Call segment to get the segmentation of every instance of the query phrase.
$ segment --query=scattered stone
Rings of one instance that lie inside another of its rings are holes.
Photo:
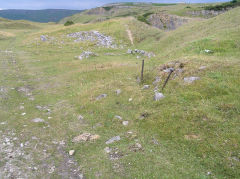
[[[117,54],[111,53],[106,53],[103,55],[110,56],[115,56]]]
[[[134,152],[137,152],[143,150],[142,147],[142,145],[138,143],[135,144],[129,147],[130,150]]]
[[[120,136],[116,136],[112,138],[107,141],[106,140],[106,144],[110,144],[116,142],[116,141],[120,141],[121,139],[121,137]]]
[[[129,98],[129,102],[130,102],[134,99],[131,98]]]
[[[148,57],[148,58],[155,57],[155,54],[151,52],[147,52],[143,50],[136,49],[134,50],[128,49],[127,52],[127,54],[138,54],[137,58],[140,59],[138,58],[142,58],[138,55],[142,55]]]
[[[144,85],[142,89],[145,90],[150,88],[150,85]]]
[[[114,118],[121,120],[124,119],[120,116],[116,115]]]
[[[65,140],[64,142],[63,140],[59,142],[59,146],[60,145],[64,146],[65,144]]]
[[[162,71],[166,72],[164,73],[169,73],[175,70],[174,68],[168,68]]]
[[[82,115],[79,115],[78,118],[78,120],[82,121],[84,118]]]
[[[30,89],[26,87],[20,87],[16,89],[18,90],[17,91],[26,95],[27,96],[31,96],[32,94]]]
[[[96,100],[100,100],[107,97],[107,94],[102,94],[96,98]]]
[[[42,107],[38,105],[37,104],[36,109],[41,110],[42,110]]]
[[[22,110],[24,109],[24,106],[20,106],[19,109]]]
[[[155,76],[155,82],[154,80],[153,85],[157,85],[161,82],[161,78],[157,76],[156,78]]]
[[[120,152],[118,148],[115,148],[114,150],[113,148],[109,154],[110,160],[117,160],[123,157],[125,155],[121,152]]]
[[[139,76],[138,76],[136,81],[137,81],[138,84],[141,83],[141,80]]]
[[[47,35],[45,36],[46,35],[41,35],[40,37],[41,41],[43,41],[44,42],[48,40],[48,36]]]
[[[48,108],[48,106],[41,106],[37,105],[36,108],[37,109],[40,111],[44,111],[50,114],[51,113],[51,109]]]
[[[162,99],[166,97],[161,93],[157,92],[156,92],[155,93],[154,100],[157,101],[161,100]]]
[[[158,70],[163,72],[162,75],[165,79],[166,73],[170,74],[168,73],[172,72],[173,74],[173,79],[180,75],[184,72],[184,69],[183,69],[185,65],[184,63],[177,61],[174,61],[170,62],[166,64],[161,65],[158,69]]]
[[[32,140],[37,140],[38,139],[35,135],[34,137],[33,135]]]
[[[51,174],[52,173],[55,171],[55,166],[51,166],[53,167],[50,167],[49,173]]]
[[[81,60],[86,59],[93,56],[98,56],[96,54],[90,51],[84,51],[80,56],[76,56],[77,59]]]
[[[155,145],[159,145],[159,143],[157,139],[153,138],[152,141]]]
[[[124,121],[121,123],[125,126],[127,126],[129,123],[129,121]]]
[[[189,83],[189,84],[192,83],[197,80],[200,80],[200,77],[186,77],[185,79],[184,77],[184,82]]]
[[[205,49],[204,52],[207,53],[213,53],[213,51],[211,50]]]
[[[100,47],[113,48],[117,48],[117,46],[114,42],[113,38],[109,36],[107,36],[97,31],[80,31],[82,32],[77,32],[66,35],[68,36],[66,37],[75,38],[74,42],[86,42],[84,41],[96,42],[96,45]]]
[[[31,121],[37,123],[41,123],[45,122],[45,120],[40,118],[36,118]]]
[[[30,101],[34,101],[36,99],[32,96],[28,98]]]
[[[81,142],[92,141],[99,139],[101,137],[98,135],[92,135],[89,133],[84,133],[80,135],[73,138],[72,142],[75,143]]]
[[[175,75],[173,76],[178,76],[176,75],[180,74],[184,72],[184,69],[180,68],[175,70]]]
[[[198,68],[200,69],[198,70],[203,70],[207,68],[206,66],[202,66]]]
[[[211,175],[212,174],[209,170],[209,172],[207,172],[207,175]]]
[[[183,137],[187,140],[200,140],[200,136],[198,135],[193,135],[195,134],[191,135],[186,135]]]
[[[23,116],[24,116],[27,114],[25,113],[20,114]]]
[[[107,147],[103,150],[108,154],[113,150],[111,148]]]
[[[6,89],[4,87],[0,87],[0,92],[6,92]]]
[[[75,150],[70,150],[69,153],[70,156],[73,156],[75,152]]]
[[[232,8],[225,8],[221,10],[204,10],[206,9],[201,10],[189,11],[186,13],[192,16],[203,16],[204,18],[208,18],[213,17],[226,12],[227,11],[231,9]]]
[[[127,52],[127,54],[132,54],[132,50],[130,49],[128,49]]]
[[[122,89],[118,89],[115,91],[117,95],[120,95],[122,91],[120,90]]]

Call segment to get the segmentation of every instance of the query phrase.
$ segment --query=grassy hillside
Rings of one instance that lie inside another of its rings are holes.
[[[89,178],[239,178],[240,174],[239,152],[240,146],[239,126],[240,106],[240,58],[240,8],[236,8],[225,13],[210,19],[196,19],[172,31],[163,31],[150,26],[131,17],[118,17],[96,23],[80,24],[65,27],[61,24],[42,24],[37,28],[24,29],[18,24],[18,28],[12,28],[6,25],[2,26],[1,31],[14,34],[14,37],[6,37],[0,40],[0,53],[2,61],[0,71],[1,90],[0,97],[0,129],[1,133],[0,142],[0,155],[3,159],[0,163],[0,176],[4,176],[32,178],[68,178],[80,175]],[[109,48],[99,45],[94,41],[78,41],[74,42],[75,38],[67,35],[83,31],[88,32],[93,30],[98,31],[103,35],[112,37],[117,48]],[[149,58],[127,53],[128,49],[139,49],[155,53],[155,57]],[[160,90],[168,74],[163,70],[174,66],[176,70],[170,79],[164,91]],[[75,143],[73,138],[85,133],[95,135],[96,140],[89,139],[85,141]],[[95,52],[95,56],[81,60],[75,58],[87,51]],[[144,81],[139,83],[137,79],[140,75],[142,59],[145,59]],[[159,101],[153,101],[155,90],[162,92],[165,97]],[[80,22],[94,21],[93,15],[84,12],[85,20]],[[190,84],[183,81],[187,77],[199,77],[199,79]],[[114,136],[120,136],[120,140],[110,144],[105,143]],[[173,6],[167,6],[168,12],[178,11]],[[31,120],[41,118],[44,122],[36,123]],[[95,99],[102,94],[108,95],[100,100]],[[147,7],[141,14],[153,11]],[[10,151],[20,151],[24,155],[18,155]],[[74,150],[73,157],[68,154],[69,150]],[[116,89],[121,89],[121,94],[116,94]],[[149,89],[143,89],[144,85],[150,85]],[[0,24],[10,23],[3,19]],[[128,125],[123,125],[123,121],[128,121]],[[175,7],[181,8],[186,5],[179,5]],[[14,145],[7,144],[10,140]],[[47,39],[41,40],[41,35]]]
[[[1,10],[0,13],[0,17],[1,17],[14,20],[26,20],[38,22],[57,22],[66,17],[71,16],[77,13],[79,13],[82,11],[80,10],[73,10],[55,9],[37,10],[20,10],[10,9],[8,10]]]
[[[148,22],[148,17],[153,14],[159,13],[164,14],[175,15],[187,17],[196,17],[207,18],[216,16],[212,14],[208,14],[205,10],[215,10],[210,7],[221,6],[222,3],[206,4],[176,4],[142,3],[116,3],[114,4],[108,4],[102,7],[97,8],[84,11],[65,18],[60,21],[60,23],[64,23],[69,20],[78,23],[84,23],[99,22],[114,18],[125,17],[134,17],[144,22]],[[206,13],[207,14],[202,14],[202,11]]]
[[[136,17],[144,15],[150,15],[154,13],[161,12],[163,12],[173,14],[178,14],[179,12],[183,13],[181,15],[187,15],[186,13],[184,14],[183,11],[189,11],[190,10],[185,8],[189,5],[183,4],[161,4],[155,3],[151,4],[143,3],[121,3],[117,4],[111,4],[101,7],[93,9],[88,10],[63,19],[59,23],[64,23],[69,20],[71,20],[75,22],[76,23],[82,23],[97,22],[106,20],[114,18],[125,17]],[[192,10],[196,9],[202,6],[202,4],[192,4],[188,6],[192,7],[191,11]]]
[[[240,1],[238,0],[231,0],[233,1],[223,3],[221,4],[216,5],[212,6],[214,5],[206,6],[205,9],[208,10],[213,10],[217,11],[229,9],[234,8],[240,6]]]

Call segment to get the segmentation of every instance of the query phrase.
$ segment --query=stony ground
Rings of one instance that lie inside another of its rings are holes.
[[[65,178],[83,178],[83,175],[79,166],[73,158],[66,151],[66,145],[65,141],[54,140],[54,136],[50,136],[52,140],[42,140],[29,130],[29,123],[35,126],[37,123],[41,123],[42,133],[46,132],[46,129],[52,127],[47,122],[43,121],[39,118],[31,119],[33,120],[27,119],[26,106],[30,107],[35,99],[31,89],[35,86],[31,86],[29,80],[25,80],[23,76],[26,75],[19,62],[19,57],[23,52],[18,52],[5,50],[0,52],[1,64],[1,86],[2,84],[0,93],[1,101],[0,106],[1,112],[0,135],[0,156],[1,160],[0,165],[0,178],[34,178],[38,177],[43,178],[50,178],[54,176]],[[36,106],[31,106],[42,113],[47,113],[48,119],[51,119],[51,110],[46,107]],[[14,109],[9,109],[9,104],[14,107]],[[18,123],[14,128],[11,123]],[[15,99],[17,96],[18,100]]]
[[[96,23],[82,25],[78,24],[68,27],[62,25],[44,24],[30,24],[37,27],[33,29],[24,29],[26,23],[16,29],[8,29],[4,30],[15,35],[0,41],[0,178],[200,178],[239,178],[239,116],[240,96],[239,25],[240,11],[237,9],[212,19],[204,20],[197,20],[173,31],[164,31],[151,27],[132,18],[122,18]],[[145,59],[144,80],[140,80],[142,60]],[[169,75],[169,80],[164,89],[162,88]],[[70,33],[75,37],[67,37]]]

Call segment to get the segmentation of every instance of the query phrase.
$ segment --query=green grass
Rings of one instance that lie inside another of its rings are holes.
[[[240,9],[237,8],[211,19],[201,20],[197,19],[173,31],[165,32],[149,26],[130,17],[113,19],[102,22],[86,24],[76,24],[69,26],[44,24],[35,29],[21,30],[22,26],[17,29],[2,29],[10,33],[14,33],[16,37],[7,37],[0,41],[0,49],[13,49],[17,62],[16,66],[1,64],[0,76],[1,86],[16,87],[27,85],[33,88],[34,101],[30,101],[15,91],[10,91],[8,100],[1,102],[0,115],[0,122],[8,120],[8,128],[16,130],[17,135],[22,134],[23,140],[30,140],[31,136],[38,136],[41,142],[51,145],[52,140],[65,140],[67,144],[66,152],[73,148],[76,152],[74,157],[78,162],[86,178],[238,178],[240,174],[239,167],[239,149],[240,83],[239,79],[240,69],[240,37]],[[93,30],[93,29],[114,37],[116,42],[125,45],[123,49],[111,49],[97,48],[91,43],[74,43],[66,38],[66,34],[74,32]],[[164,92],[165,98],[158,102],[153,102],[154,88],[152,83],[157,75],[162,78],[161,86],[166,76],[158,69],[162,65],[173,61],[179,61],[184,63],[184,73],[174,79],[170,80]],[[154,52],[157,56],[145,61],[145,76],[144,83],[138,84],[135,78],[140,75],[141,61],[134,56],[126,54],[128,48],[135,49],[141,49]],[[121,135],[122,140],[108,146],[118,149],[124,156],[118,160],[110,161],[104,150],[107,141],[110,137]],[[100,139],[96,141],[76,144],[71,142],[72,138],[84,132],[101,135]],[[46,115],[36,109],[35,105],[52,105],[52,119],[47,119]],[[73,58],[88,49],[100,55],[80,61]],[[48,160],[56,164],[62,159],[53,147],[48,150],[52,154]],[[49,123],[50,128],[43,129],[44,125],[33,124],[30,120],[37,117],[43,118]],[[202,79],[190,85],[184,84],[183,77],[198,76]],[[42,34],[56,38],[55,42],[39,42]],[[128,149],[137,142],[143,146],[143,151],[133,152]],[[114,115],[119,115],[130,122],[128,126],[123,126],[120,121],[114,119]],[[134,42],[134,46],[129,42],[126,26],[132,31]],[[23,117],[19,108],[19,103],[24,103],[27,115]],[[108,94],[108,98],[98,101],[94,100],[97,96],[104,93]],[[43,162],[37,151],[32,151],[36,156],[35,160],[39,163]],[[80,123],[76,117],[80,114],[84,116],[84,124]],[[151,88],[147,90],[142,90],[143,84],[150,84]],[[209,54],[203,53],[203,49],[210,49],[215,53]],[[121,88],[122,92],[118,97],[114,91]],[[142,120],[138,117],[147,112],[147,117]],[[105,55],[108,51],[117,55],[115,56]],[[199,66],[207,66],[206,70],[199,70]],[[153,139],[158,140],[158,145],[153,143]],[[134,135],[129,136],[128,131],[132,131]],[[10,58],[2,55],[2,59]],[[1,131],[6,130],[0,125]],[[131,103],[128,98],[134,98]],[[85,15],[86,19],[92,17]]]
[[[147,3],[133,3],[129,2],[131,3],[124,3],[112,4],[108,6],[94,9],[87,10],[69,17],[67,17],[61,20],[60,23],[64,24],[66,21],[71,20],[75,22],[76,23],[86,23],[97,22],[110,19],[121,17],[133,17],[137,18],[140,17],[143,21],[143,16],[145,20],[149,15],[160,12],[165,12],[169,14],[179,15],[184,16],[188,16],[190,15],[186,13],[190,10],[186,8],[186,4],[171,4],[151,3],[153,4]],[[191,10],[202,9],[202,4],[191,4],[192,9]],[[121,6],[127,6],[130,8],[121,8]]]
[[[153,6],[168,6],[177,5],[173,3],[169,4],[171,3],[152,3]]]
[[[231,0],[233,1],[222,3],[223,4],[213,5],[207,6],[206,5],[205,10],[213,10],[218,11],[225,10],[229,8],[234,8],[240,6],[240,1],[238,0]]]

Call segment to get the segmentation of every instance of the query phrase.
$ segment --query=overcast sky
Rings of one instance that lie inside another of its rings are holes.
[[[185,0],[187,1],[181,0],[0,0],[0,9],[86,9],[103,5],[108,3],[117,2],[148,2],[169,3],[183,2],[192,3],[196,3],[203,2],[201,3],[210,2],[215,2],[228,1],[226,0]]]

